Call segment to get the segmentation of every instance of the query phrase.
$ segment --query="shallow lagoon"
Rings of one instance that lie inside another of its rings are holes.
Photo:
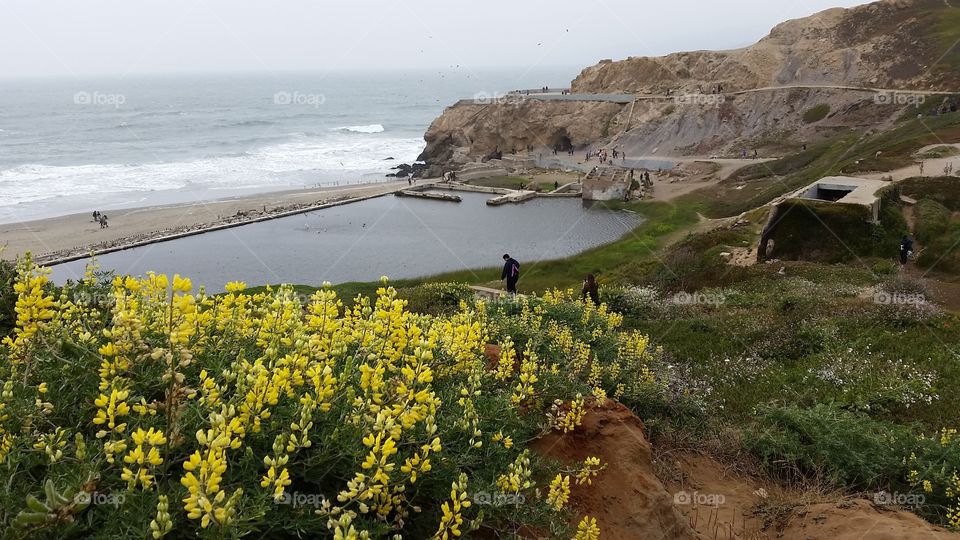
[[[487,194],[461,193],[462,203],[454,203],[389,196],[113,253],[97,257],[101,268],[123,274],[142,275],[149,271],[190,276],[196,286],[204,285],[212,292],[220,291],[227,281],[240,280],[252,285],[286,283],[309,284],[372,281],[384,275],[397,280],[465,269],[500,266],[502,253],[509,253],[523,263],[569,256],[618,239],[642,222],[642,217],[632,213],[615,211],[574,198],[540,198],[518,205],[486,206]],[[54,266],[52,278],[59,283],[82,276],[86,260]],[[480,281],[497,280],[499,273],[477,276]]]

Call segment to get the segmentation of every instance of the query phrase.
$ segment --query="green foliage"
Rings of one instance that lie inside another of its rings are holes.
[[[928,199],[935,201],[952,211],[960,211],[960,177],[917,177],[907,179],[900,183],[903,194],[911,197],[917,200]]]
[[[778,258],[812,260],[834,263],[855,260],[861,257],[877,256],[895,257],[901,237],[906,233],[906,224],[897,206],[886,204],[882,206],[880,224],[874,224],[869,209],[858,205],[836,204],[802,200],[788,200],[781,204],[781,213],[770,235],[775,243],[774,256]]]
[[[831,110],[830,104],[819,104],[804,112],[803,117],[803,121],[808,124],[818,122],[827,117]]]
[[[13,263],[5,260],[0,260],[0,337],[6,336],[13,328],[16,322],[16,314],[14,310],[16,299],[16,294],[13,288],[14,281],[16,277],[16,269]]]
[[[825,480],[837,487],[864,490],[872,490],[884,487],[905,477],[903,461],[911,434],[907,428],[888,422],[875,420],[864,414],[844,410],[830,404],[818,404],[808,409],[791,405],[762,407],[757,410],[756,423],[744,433],[744,442],[747,448],[758,456],[766,466],[776,473],[788,478],[810,480]]]
[[[462,302],[470,303],[475,296],[475,292],[467,284],[443,282],[444,283],[430,283],[410,288],[398,290],[398,297],[407,301],[409,310],[418,313],[433,315],[450,315],[459,310]]]
[[[946,232],[951,220],[951,211],[941,204],[931,199],[922,199],[914,208],[915,225],[914,230],[916,240],[924,244],[931,242],[938,237]]]
[[[957,513],[958,475],[960,471],[960,439],[957,435],[957,430],[951,428],[942,430],[932,436],[921,436],[916,440],[907,460],[906,466],[908,470],[906,479],[910,489],[915,493],[924,494],[924,504],[918,509],[922,515],[934,522],[942,523],[946,522],[956,528],[960,523],[960,514],[948,515],[951,508]]]

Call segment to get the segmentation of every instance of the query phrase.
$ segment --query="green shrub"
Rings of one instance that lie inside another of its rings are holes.
[[[781,204],[781,211],[771,235],[775,243],[774,257],[791,260],[810,260],[833,263],[850,261],[862,257],[876,256],[883,257],[894,257],[897,253],[900,240],[907,231],[906,223],[898,207],[892,204],[883,205],[880,214],[880,224],[873,223],[869,209],[855,205],[829,203],[801,200],[790,200]]]
[[[747,448],[759,457],[766,466],[776,473],[802,480],[826,480],[836,487],[866,490],[883,488],[904,477],[903,456],[908,455],[905,449],[912,436],[906,427],[873,419],[863,414],[846,411],[833,405],[819,404],[807,409],[793,405],[763,407],[757,413],[756,424],[746,431],[744,441]]]
[[[938,202],[930,199],[923,199],[916,205],[914,210],[915,222],[914,228],[916,239],[923,244],[927,244],[947,231],[951,217],[951,211]]]
[[[929,199],[936,201],[952,211],[960,211],[960,178],[954,177],[941,177],[921,178],[908,178],[900,183],[901,189],[904,194],[918,200]]]
[[[931,437],[919,437],[907,460],[907,483],[912,492],[918,494],[923,493],[925,503],[918,509],[920,514],[933,522],[947,524],[956,528],[960,523],[960,502],[958,498],[957,479],[960,472],[960,440],[955,429],[945,429]]]
[[[826,104],[819,104],[806,111],[803,115],[804,122],[808,124],[817,122],[827,117],[827,116],[831,111],[830,105]]]
[[[10,261],[0,260],[0,337],[6,336],[13,328],[16,321],[16,314],[14,310],[16,299],[16,294],[12,287],[16,277],[16,268]]]
[[[430,283],[398,291],[398,297],[407,301],[409,310],[417,313],[433,315],[442,315],[454,313],[459,310],[461,302],[469,301],[475,296],[475,292],[467,284],[459,283]]]

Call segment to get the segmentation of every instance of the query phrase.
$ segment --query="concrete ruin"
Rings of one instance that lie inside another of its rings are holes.
[[[762,232],[757,251],[757,261],[761,262],[775,256],[775,249],[772,237],[785,214],[784,207],[788,207],[795,201],[812,201],[825,204],[846,205],[862,207],[866,209],[872,223],[880,223],[881,199],[880,191],[891,183],[885,181],[861,178],[840,176],[832,176],[823,178],[782,198],[778,203],[774,204],[767,222]]]
[[[839,176],[833,176],[824,178],[794,193],[789,198],[865,206],[871,209],[871,213],[875,222],[879,222],[881,200],[877,194],[880,189],[888,185],[888,182],[878,180]]]
[[[597,167],[587,174],[583,181],[582,195],[584,200],[601,201],[624,200],[629,192],[631,183],[628,170],[610,167]]]

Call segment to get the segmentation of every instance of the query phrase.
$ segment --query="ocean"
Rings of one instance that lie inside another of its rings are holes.
[[[499,94],[513,89],[566,86],[577,73],[577,68],[472,71],[454,67],[441,70],[420,71],[309,73],[269,75],[222,74],[218,75],[139,76],[79,79],[0,79],[0,223],[23,221],[74,213],[205,200],[243,194],[337,184],[382,181],[396,164],[413,162],[424,148],[423,135],[431,122],[458,99]]]

